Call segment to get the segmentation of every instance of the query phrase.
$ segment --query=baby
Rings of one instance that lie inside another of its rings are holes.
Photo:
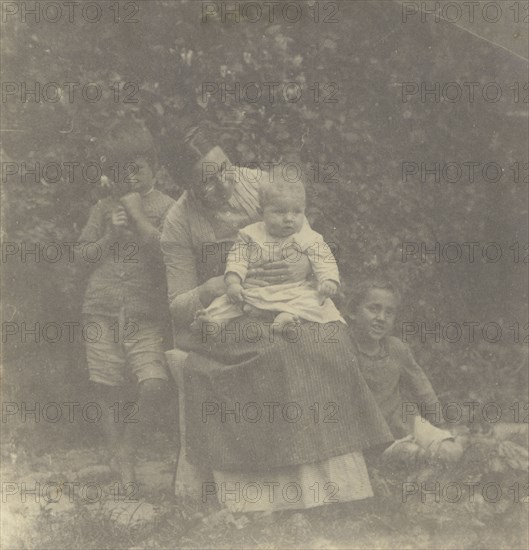
[[[211,322],[218,323],[239,317],[244,314],[262,310],[276,313],[273,328],[281,331],[289,325],[303,320],[321,323],[327,323],[336,321],[345,322],[330,298],[336,294],[340,283],[336,261],[329,247],[324,241],[322,236],[311,229],[305,217],[305,190],[301,181],[292,183],[276,177],[274,181],[263,183],[259,191],[260,207],[262,211],[263,221],[248,225],[239,231],[238,239],[228,254],[225,273],[226,294],[213,301],[209,307],[198,314],[196,322]],[[292,262],[298,261],[304,253],[308,256],[318,287],[307,280],[244,289],[243,285],[249,268],[252,263],[285,259]]]

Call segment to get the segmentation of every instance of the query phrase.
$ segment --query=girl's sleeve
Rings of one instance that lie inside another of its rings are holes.
[[[185,213],[178,203],[169,211],[164,224],[160,244],[166,268],[169,304],[175,328],[182,328],[187,327],[192,323],[196,312],[204,307],[200,301],[198,291],[198,282],[195,253],[192,244],[191,236],[185,223],[186,217]]]
[[[413,405],[417,404],[419,412],[424,411],[427,418],[436,422],[443,420],[437,413],[440,407],[438,398],[428,378],[423,370],[417,363],[409,346],[394,338],[391,340],[396,340],[399,354],[401,358],[401,389],[403,397],[411,400]]]

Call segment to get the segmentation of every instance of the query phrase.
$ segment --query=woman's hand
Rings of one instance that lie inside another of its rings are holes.
[[[304,254],[295,262],[283,260],[265,263],[257,267],[250,268],[244,285],[245,287],[260,286],[266,286],[275,284],[299,282],[305,280],[311,272],[310,262],[307,256]]]
[[[206,307],[216,298],[226,293],[226,287],[224,281],[224,276],[217,276],[211,278],[207,281],[198,287],[199,298],[202,304]]]

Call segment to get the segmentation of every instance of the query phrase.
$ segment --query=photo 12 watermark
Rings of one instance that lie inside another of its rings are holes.
[[[340,342],[336,337],[339,333],[340,327],[338,322],[319,323],[305,322],[305,331],[298,322],[291,322],[283,324],[273,321],[260,320],[259,322],[249,320],[242,322],[235,321],[225,322],[202,321],[200,327],[202,343],[239,343],[243,342],[255,344],[259,342],[274,343],[281,341],[292,344],[300,342],[304,335],[315,343],[328,344],[335,344]],[[241,308],[241,316],[244,312]]]
[[[502,83],[493,81],[482,83],[474,81],[468,82],[451,81],[447,82],[433,81],[410,81],[401,83],[402,95],[402,102],[407,103],[413,100],[423,103],[468,103],[472,104],[476,102],[497,103],[501,101],[513,103],[529,103],[529,82],[523,82],[515,81]]]
[[[315,424],[324,423],[339,423],[339,405],[334,402],[327,402],[322,404],[315,402],[308,406],[304,406],[296,402],[281,403],[277,402],[247,402],[243,403],[237,402],[230,403],[224,402],[202,402],[202,422],[206,423],[214,421],[224,423],[248,423],[252,424],[285,422],[290,424],[300,422],[303,418],[307,418]]]
[[[83,22],[92,24],[102,22],[122,23],[131,24],[140,22],[140,8],[141,2],[125,0],[115,1],[82,1],[0,1],[1,19],[3,25],[15,21],[27,24],[38,23],[50,24],[65,23],[73,24]]]
[[[81,263],[93,264],[110,259],[115,263],[126,264],[138,264],[139,243],[130,241],[116,241],[103,245],[99,242],[15,242],[2,242],[1,249],[1,264],[18,262],[23,264],[34,263],[48,263],[53,264],[63,261],[70,263],[76,262]],[[125,272],[120,276],[126,276]]]
[[[508,243],[488,242],[470,241],[458,242],[454,241],[444,242],[406,241],[401,244],[401,262],[419,261],[423,263],[439,263],[454,264],[459,263],[470,264],[477,263],[494,264],[502,260],[515,264],[529,264],[529,242],[521,243],[517,241]]]
[[[327,24],[335,24],[340,22],[339,14],[340,10],[339,2],[314,0],[294,1],[216,1],[202,0],[201,5],[201,23],[207,23],[216,21],[222,23],[255,23],[276,24],[283,23],[290,24],[309,22]]]
[[[66,321],[28,322],[24,321],[20,322],[6,321],[2,322],[2,343],[19,344],[29,343],[34,344],[46,343],[51,344],[66,343],[70,344],[82,342],[87,343],[94,343],[105,341],[117,344],[135,344],[140,340],[136,337],[140,335],[141,327],[138,323],[131,321],[121,323],[117,320],[110,320],[106,325],[93,321]]]
[[[122,187],[121,191],[124,193],[128,190],[127,185],[138,183],[139,166],[134,162],[127,161],[123,162],[114,161],[103,156],[101,160],[88,162],[76,160],[55,160],[19,162],[8,161],[0,163],[2,183],[39,184],[48,185],[58,183],[67,184],[99,184],[103,187],[108,187],[111,191],[117,185]]]
[[[276,103],[293,104],[301,102],[319,104],[337,104],[340,100],[340,85],[336,82],[315,82],[311,83],[268,81],[264,82],[251,81],[245,82],[231,82],[210,81],[202,83],[201,98],[202,104],[207,105],[212,97],[223,103],[275,104]]]
[[[333,162],[321,163],[317,161],[302,164],[294,161],[282,162],[272,161],[250,162],[243,165],[236,163],[229,166],[225,163],[219,163],[212,161],[203,161],[201,164],[202,182],[205,183],[213,176],[220,178],[222,182],[231,181],[237,184],[243,179],[251,183],[273,183],[279,177],[287,183],[294,183],[298,182],[322,184],[335,184],[340,182],[339,176],[340,164]]]
[[[448,481],[444,482],[436,481],[417,483],[419,482],[402,482],[401,491],[402,502],[406,503],[413,499],[422,503],[432,502],[437,503],[471,503],[480,504],[484,503],[495,504],[503,500],[515,503],[529,503],[529,485],[526,481],[516,482],[507,487],[493,481]]]
[[[447,22],[452,23],[497,23],[501,21],[507,21],[513,23],[529,23],[529,4],[523,0],[510,1],[442,0],[402,1],[402,23],[414,22],[433,23]]]
[[[306,248],[294,241],[285,243],[278,241],[266,241],[263,245],[253,242],[246,243],[242,246],[234,246],[230,243],[222,243],[206,242],[202,243],[202,252],[201,259],[203,263],[207,263],[210,256],[215,256],[220,253],[223,263],[227,261],[238,262],[247,262],[250,267],[264,263],[283,260],[292,264],[297,263],[307,256],[313,263],[326,264],[334,264],[338,248],[337,244],[332,242],[316,241]]]
[[[62,82],[48,82],[34,81],[30,82],[22,81],[18,82],[8,81],[2,81],[2,103],[17,103],[21,104],[30,103],[70,103],[81,102],[94,104],[103,101],[126,104],[139,104],[141,91],[138,82],[114,82],[104,85],[100,83],[72,81]]]
[[[281,483],[277,481],[251,481],[215,482],[209,481],[202,483],[202,502],[206,504],[211,498],[223,504],[229,503],[240,504],[255,504],[263,502],[270,504],[278,503],[290,505],[300,502],[303,498],[304,502],[308,501],[314,505],[340,502],[339,497],[339,484],[329,481],[322,483],[316,481],[310,485],[301,484],[297,481],[288,481]]]
[[[529,163],[525,161],[517,161],[507,165],[503,165],[495,161],[475,161],[477,160],[459,162],[453,161],[443,162],[436,160],[425,161],[407,160],[401,162],[401,179],[403,183],[415,182],[435,184],[497,184],[502,183],[529,184]]]
[[[138,497],[140,486],[137,482],[130,482],[123,484],[119,482],[113,482],[106,484],[95,482],[62,481],[34,482],[3,481],[1,485],[2,503],[17,502],[23,503],[32,502],[45,505],[58,503],[64,501],[69,503],[92,504],[109,500],[109,496],[115,502],[133,503],[139,501]]]
[[[520,424],[529,424],[529,402],[522,403],[516,402],[503,406],[498,403],[491,401],[485,403],[477,401],[466,401],[462,402],[452,401],[445,403],[435,402],[431,403],[406,401],[402,403],[402,423],[413,423],[419,414],[423,423],[429,419],[436,424],[443,422],[450,423],[464,423],[468,424],[484,422],[493,424],[499,421]]]
[[[482,341],[490,344],[494,344],[502,342],[529,345],[529,323],[520,323],[516,321],[501,324],[494,321],[487,321],[465,320],[463,321],[430,321],[426,322],[408,321],[402,321],[402,327],[401,338],[402,342],[438,343],[443,342],[451,344],[465,343],[470,344]]]
[[[102,421],[103,417],[111,418],[114,423],[136,423],[140,421],[135,416],[140,411],[136,402],[116,402],[111,405],[102,405],[93,401],[84,403],[78,402],[27,402],[3,401],[2,406],[2,423],[6,424],[19,422],[26,423],[49,423],[53,424],[61,422],[94,424]]]

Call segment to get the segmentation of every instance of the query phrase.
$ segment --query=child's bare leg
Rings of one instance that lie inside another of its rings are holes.
[[[129,422],[125,424],[123,440],[119,450],[119,460],[121,476],[121,480],[124,484],[135,482],[135,465],[138,446],[141,446],[147,435],[152,432],[157,420],[160,407],[166,390],[167,384],[164,380],[152,378],[143,381],[139,384],[135,410],[128,411],[130,414]]]
[[[273,325],[273,330],[275,335],[288,335],[288,330],[293,330],[295,325],[299,325],[300,321],[299,317],[293,314],[285,312],[281,312],[275,317]]]
[[[118,386],[111,386],[98,383],[94,385],[94,393],[97,397],[96,399],[100,402],[102,411],[101,423],[106,446],[110,454],[109,459],[109,464],[112,471],[118,474],[118,460],[117,451],[120,447],[122,443],[124,428],[123,423],[117,421],[116,414],[120,414],[123,409],[123,401],[122,388]]]

